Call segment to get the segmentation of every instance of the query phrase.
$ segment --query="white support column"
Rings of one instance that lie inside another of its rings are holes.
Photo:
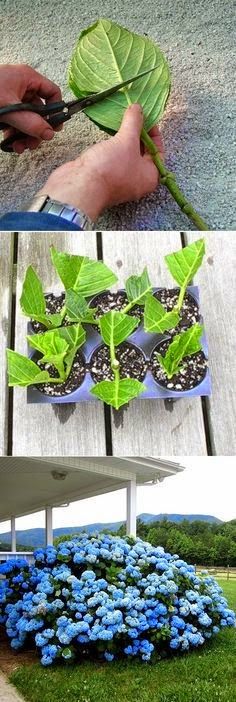
[[[45,521],[46,541],[46,546],[53,545],[53,515],[52,508],[53,507],[49,506],[45,509]]]
[[[12,516],[11,519],[11,552],[16,552],[16,532],[15,521],[15,517]]]
[[[131,536],[136,537],[136,502],[137,492],[136,479],[129,481],[127,488],[127,512],[126,531],[127,535]]]

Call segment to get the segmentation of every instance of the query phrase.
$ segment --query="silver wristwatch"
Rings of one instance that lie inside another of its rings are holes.
[[[56,216],[61,217],[65,220],[65,230],[66,228],[66,222],[74,223],[82,230],[86,230],[86,231],[94,229],[94,224],[90,218],[84,213],[80,210],[70,205],[62,203],[56,200],[51,199],[48,195],[36,195],[31,202],[24,207],[24,210],[31,212],[41,212],[49,214]]]

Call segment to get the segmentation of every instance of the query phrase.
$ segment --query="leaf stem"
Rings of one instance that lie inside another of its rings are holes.
[[[140,303],[141,299],[146,295],[147,295],[147,292],[149,292],[153,290],[152,286],[150,286],[149,289],[145,290],[141,295],[128,303],[127,304],[121,311],[125,314],[131,310],[135,305]]]
[[[180,290],[178,298],[177,303],[174,309],[179,313],[180,313],[183,303],[184,298],[186,291],[186,285],[185,285],[181,287]]]
[[[115,407],[118,411],[118,395],[119,391],[120,375],[120,365],[117,359],[116,358],[115,351],[115,347],[113,342],[111,342],[110,345],[110,353],[111,367],[114,374],[115,386],[115,400],[116,402]]]
[[[182,211],[194,224],[197,230],[204,231],[208,231],[209,227],[206,223],[196,211],[180,189],[175,179],[175,174],[167,170],[162,160],[158,150],[154,142],[144,128],[142,129],[141,138],[148,150],[160,174],[160,183],[165,185]]]

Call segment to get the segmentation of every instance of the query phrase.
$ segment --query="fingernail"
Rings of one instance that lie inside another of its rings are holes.
[[[46,128],[42,135],[42,138],[45,140],[50,140],[52,139],[54,135],[54,131],[52,129]]]

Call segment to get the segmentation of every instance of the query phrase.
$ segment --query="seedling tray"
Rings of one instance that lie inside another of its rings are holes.
[[[69,394],[60,396],[50,396],[45,394],[34,386],[27,387],[27,403],[33,403],[62,404],[82,402],[99,402],[98,398],[90,393],[90,389],[95,385],[90,372],[90,365],[92,356],[94,352],[99,346],[103,345],[103,341],[97,330],[90,325],[86,325],[86,341],[80,351],[84,357],[86,365],[86,370],[85,377],[81,385],[75,390]],[[206,373],[202,381],[192,389],[183,391],[172,390],[168,388],[164,387],[155,380],[150,369],[148,369],[143,381],[147,389],[137,399],[179,399],[185,397],[208,396],[211,394],[211,381],[208,367]],[[138,347],[143,353],[147,361],[150,361],[151,356],[154,349],[161,341],[171,339],[167,331],[163,334],[151,333],[145,333],[142,322],[137,329],[128,337],[126,341]],[[189,286],[187,289],[199,306],[199,288],[196,286]],[[203,331],[202,342],[202,349],[207,359],[208,357],[208,347],[205,331]],[[32,333],[32,325],[28,324],[28,333]],[[32,349],[29,349],[29,357],[33,357],[34,353]],[[152,292],[156,292],[162,288],[156,286]],[[203,325],[203,319],[201,315],[201,322]]]

